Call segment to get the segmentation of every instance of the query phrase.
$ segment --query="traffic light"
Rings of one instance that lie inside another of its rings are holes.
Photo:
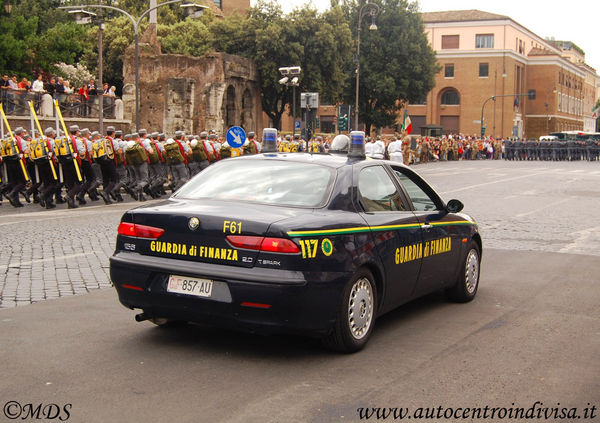
[[[481,135],[483,138],[484,134],[485,136],[486,126],[481,126]]]
[[[535,89],[532,89],[528,90],[528,99],[531,100],[535,100],[536,98],[536,91]]]
[[[339,116],[338,119],[338,130],[341,131],[347,131],[348,129],[348,119],[347,115],[343,115],[345,116]]]

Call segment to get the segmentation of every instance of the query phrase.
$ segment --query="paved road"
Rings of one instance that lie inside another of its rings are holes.
[[[112,289],[0,311],[2,376],[0,380],[0,407],[12,400],[24,404],[70,404],[71,422],[174,422],[215,423],[360,422],[357,410],[364,407],[408,407],[412,413],[419,407],[532,407],[537,400],[550,407],[577,407],[581,415],[584,407],[600,406],[600,330],[598,277],[600,262],[597,257],[556,253],[489,250],[485,251],[480,290],[474,303],[450,304],[436,294],[395,310],[377,321],[374,335],[364,352],[352,355],[338,355],[325,352],[315,340],[296,337],[264,337],[215,330],[193,325],[167,329],[133,321],[133,312],[120,306]],[[520,420],[495,418],[464,421],[516,422]],[[456,422],[461,419],[434,419],[429,422]]]
[[[1,358],[0,406],[10,414],[20,407],[55,404],[69,411],[70,422],[336,422],[359,421],[359,407],[409,407],[410,413],[419,407],[530,407],[540,400],[544,407],[578,407],[579,416],[593,406],[600,408],[600,325],[598,277],[600,273],[599,222],[596,213],[600,176],[600,167],[592,163],[518,163],[478,162],[422,164],[414,168],[434,184],[444,198],[459,197],[480,223],[485,245],[480,291],[474,303],[460,305],[447,303],[439,294],[414,302],[379,319],[370,345],[361,353],[343,357],[325,352],[315,340],[290,336],[262,337],[189,325],[165,330],[133,321],[133,312],[122,307],[109,287],[106,268],[120,214],[135,203],[45,212],[32,205],[17,211],[5,205],[0,212],[2,251],[0,258],[0,287],[4,309],[0,311]],[[496,417],[481,421],[516,421]],[[0,421],[8,421],[1,411]]]

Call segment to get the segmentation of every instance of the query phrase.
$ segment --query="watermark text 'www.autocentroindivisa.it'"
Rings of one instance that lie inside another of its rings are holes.
[[[440,405],[436,407],[419,407],[412,410],[406,407],[358,407],[357,412],[360,420],[440,420],[468,420],[472,421],[483,420],[534,420],[565,421],[585,419],[596,419],[598,412],[597,406],[589,403],[584,408],[572,407],[566,407],[558,403],[552,406],[546,406],[542,401],[536,401],[529,408],[519,407],[512,403],[510,407],[491,407],[487,405],[482,407],[447,407]]]

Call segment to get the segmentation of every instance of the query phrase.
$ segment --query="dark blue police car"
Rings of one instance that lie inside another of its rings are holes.
[[[422,295],[443,289],[453,301],[466,302],[474,298],[478,288],[482,243],[475,221],[460,210],[464,207],[457,199],[445,203],[421,177],[400,163],[364,159],[363,135],[354,134],[349,154],[266,153],[223,160],[204,170],[166,201],[134,209],[125,213],[119,226],[115,253],[110,260],[110,274],[121,303],[129,308],[142,310],[135,320],[150,320],[157,324],[179,321],[190,321],[265,333],[298,332],[320,336],[328,347],[343,352],[357,351],[365,345],[373,329],[376,317]],[[264,149],[269,150],[273,140],[265,140]]]

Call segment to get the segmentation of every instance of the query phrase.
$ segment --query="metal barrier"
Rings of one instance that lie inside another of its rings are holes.
[[[45,92],[36,92],[17,89],[18,90],[3,87],[1,90],[0,100],[5,106],[5,111],[7,115],[12,115],[29,116],[29,101],[33,101],[36,112],[39,112],[42,98]]]
[[[75,93],[70,94],[62,93],[54,93],[54,99],[58,100],[63,116],[87,118],[98,118],[100,109],[102,109],[104,118],[115,119],[115,103],[116,97],[106,96],[100,94],[86,98],[82,95]],[[29,101],[33,101],[36,113],[40,113],[42,97],[46,92],[37,92],[2,88],[1,93],[0,102],[5,105],[5,111],[7,115],[29,116]]]

